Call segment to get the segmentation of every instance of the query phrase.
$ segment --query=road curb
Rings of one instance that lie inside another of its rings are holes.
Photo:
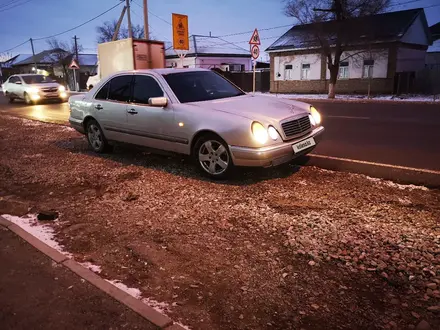
[[[77,262],[49,246],[14,223],[0,216],[0,226],[4,227],[10,230],[41,252],[57,263],[67,268],[74,273],[107,294],[141,316],[154,325],[161,329],[172,330],[185,330],[179,325],[174,323],[172,319],[156,310],[155,309],[125,292],[104,279],[92,271],[84,267]]]

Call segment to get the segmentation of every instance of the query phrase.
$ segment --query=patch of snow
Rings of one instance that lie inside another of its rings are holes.
[[[72,258],[72,254],[65,251],[64,247],[55,240],[55,236],[54,231],[52,227],[48,225],[40,223],[37,219],[37,216],[34,214],[29,214],[23,217],[14,216],[6,214],[1,216],[15,224],[16,224],[30,234],[34,236],[44,243],[67,256],[67,257]]]
[[[101,273],[102,269],[100,266],[92,264],[93,263],[87,262],[83,262],[85,263],[81,263],[79,264],[86,268],[94,272],[95,273]]]
[[[77,131],[73,128],[68,126],[62,126],[59,128],[63,131],[67,131],[69,132],[72,131]]]
[[[43,125],[43,123],[38,121],[25,119],[24,118],[20,118],[24,126],[39,126]]]
[[[164,302],[159,302],[153,299],[149,298],[143,298],[142,301],[143,302],[151,307],[157,311],[164,314],[169,311],[169,304],[168,304]]]
[[[406,185],[400,184],[390,181],[377,178],[373,178],[368,176],[365,176],[368,180],[382,185],[394,188],[397,188],[401,190],[411,190],[409,191],[416,190],[429,191],[428,187],[423,186],[419,186],[411,184]]]
[[[420,95],[396,97],[389,95],[375,96],[370,99],[368,99],[366,95],[336,95],[336,100],[348,100],[353,101],[370,100],[393,101],[416,102],[433,102],[433,97],[431,96]],[[313,99],[317,100],[324,99],[328,99],[328,94],[284,94],[268,93],[256,92],[255,95],[261,95],[281,98],[294,99]],[[440,102],[440,98],[436,98],[436,102]]]
[[[139,289],[135,288],[130,288],[118,280],[107,280],[106,278],[106,281],[112,284],[121,290],[127,293],[133,297],[137,299],[141,299],[141,292]]]

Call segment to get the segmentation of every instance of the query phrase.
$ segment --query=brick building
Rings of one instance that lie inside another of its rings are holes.
[[[336,86],[336,93],[367,93],[369,85],[372,93],[393,93],[401,82],[413,76],[415,72],[424,68],[426,51],[431,42],[431,35],[423,9],[412,9],[350,19],[341,22],[331,21],[294,26],[270,46],[266,51],[270,54],[271,64],[271,92],[288,93],[326,93],[328,89],[330,74],[327,68],[327,59],[322,50],[320,40],[324,39],[332,47],[337,34],[342,41],[343,51],[340,64],[338,80]]]

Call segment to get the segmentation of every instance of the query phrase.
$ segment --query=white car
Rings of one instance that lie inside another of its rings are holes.
[[[51,99],[55,99],[63,102],[67,100],[68,96],[65,87],[54,81],[50,78],[43,75],[33,74],[22,74],[10,76],[6,82],[2,85],[2,89],[5,96],[8,97],[10,102],[12,102],[16,99],[22,99],[28,104],[32,104],[42,100]]]

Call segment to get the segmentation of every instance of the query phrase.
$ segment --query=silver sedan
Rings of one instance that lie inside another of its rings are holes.
[[[104,79],[85,95],[70,96],[69,103],[71,112],[69,120],[72,127],[87,136],[90,147],[96,152],[101,153],[111,150],[111,142],[115,141],[128,143],[190,155],[194,158],[202,171],[213,177],[223,177],[230,173],[235,166],[252,166],[269,167],[288,162],[311,151],[321,139],[324,129],[321,125],[321,117],[318,111],[311,105],[301,102],[269,96],[247,94],[217,73],[202,69],[157,69],[137,71],[119,72]]]

